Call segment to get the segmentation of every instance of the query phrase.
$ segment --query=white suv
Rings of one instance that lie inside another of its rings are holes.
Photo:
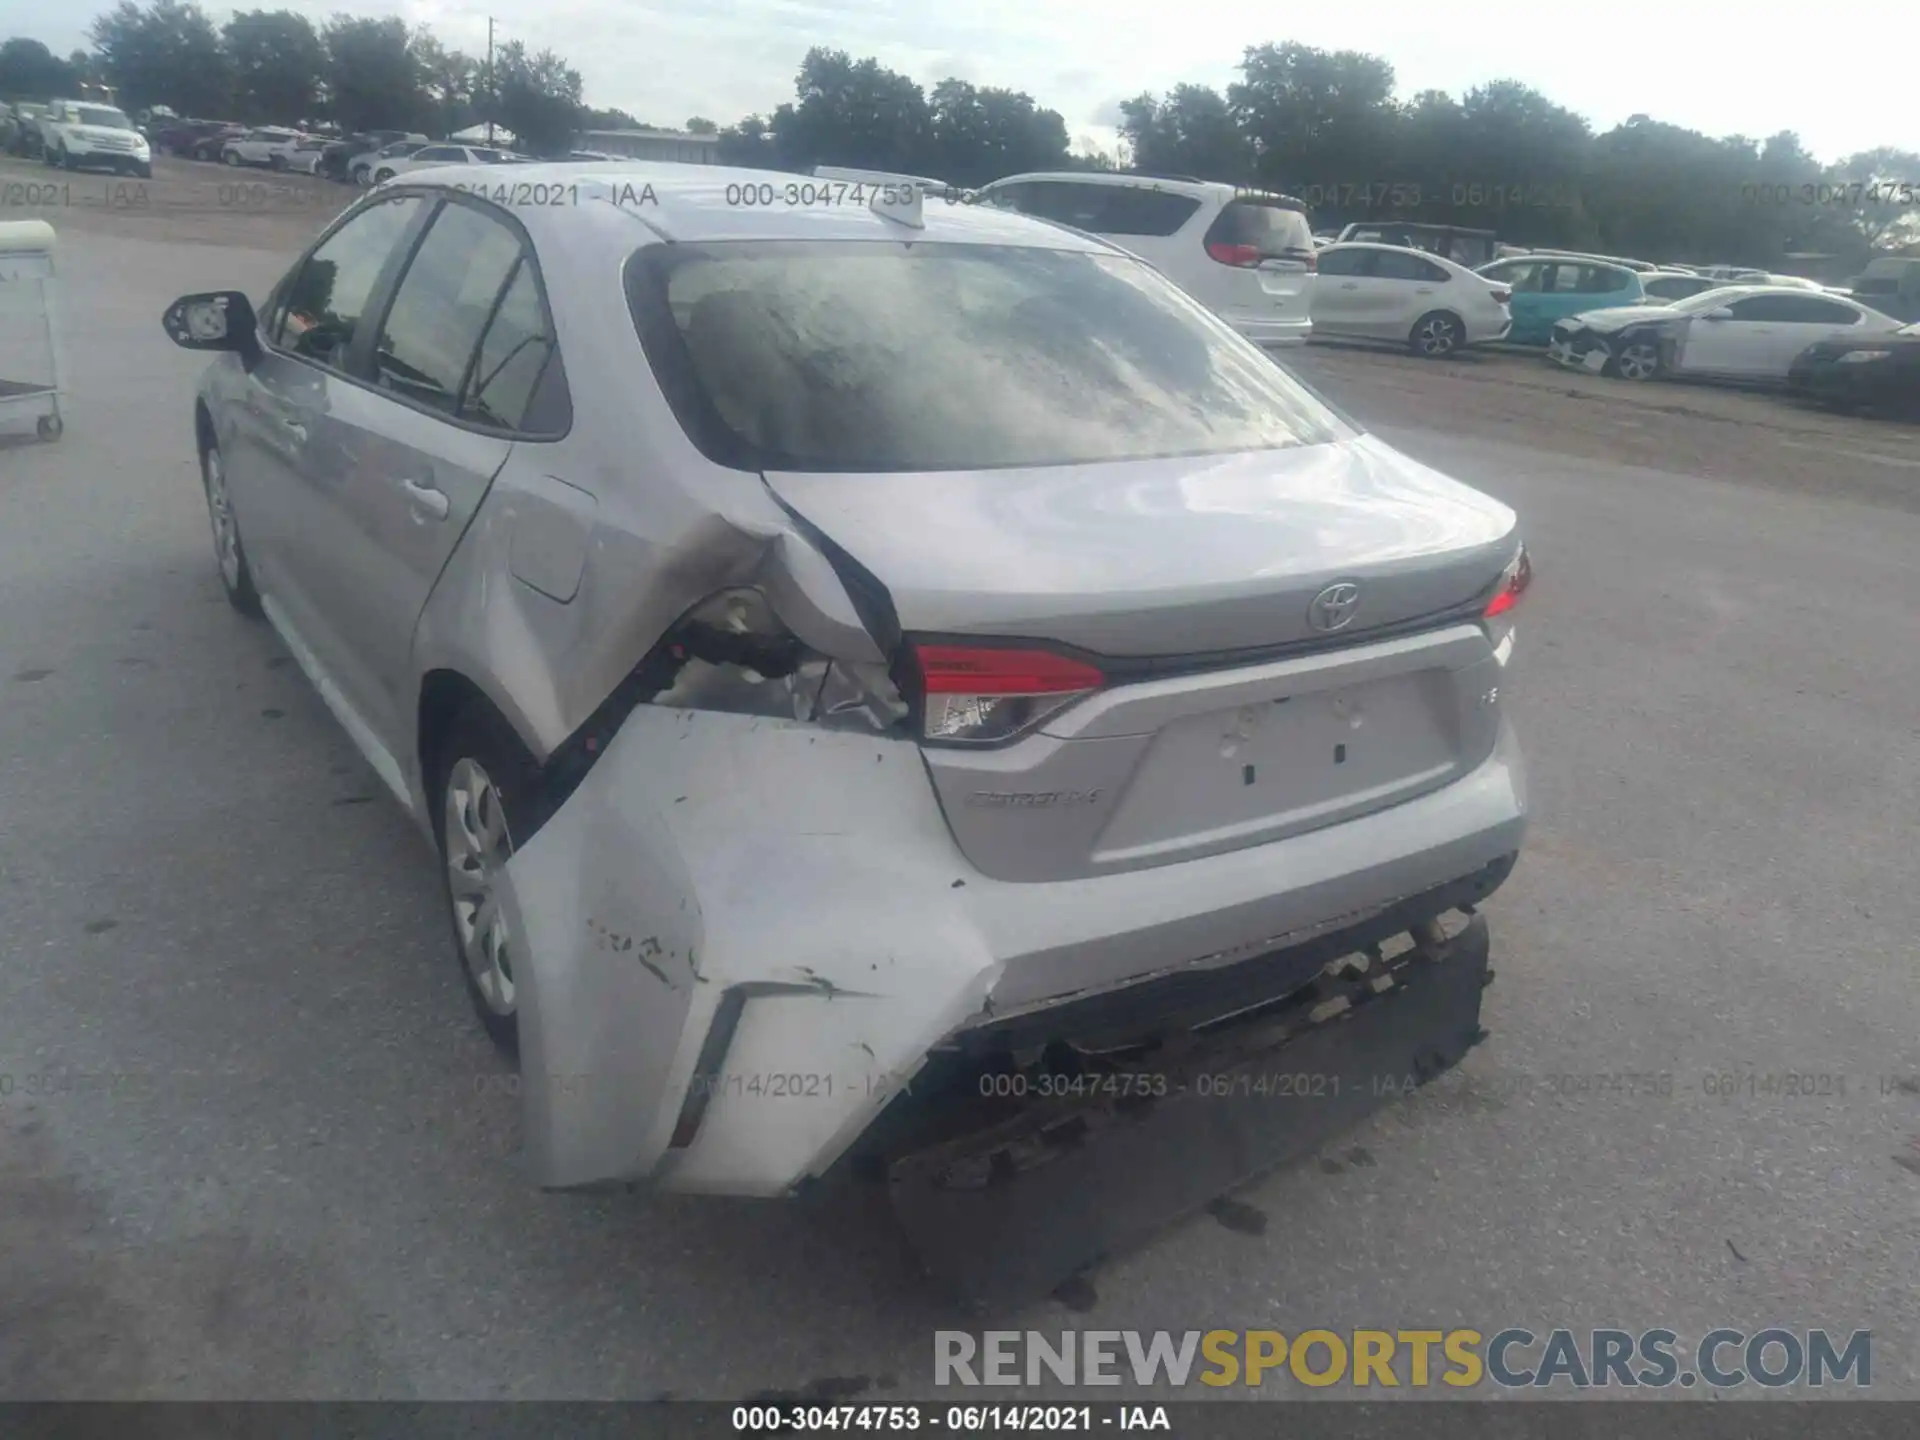
[[[76,100],[54,100],[38,123],[44,144],[43,157],[47,164],[74,170],[84,168],[107,168],[151,179],[151,153],[149,143],[122,111],[109,105]]]
[[[301,132],[279,127],[259,127],[228,140],[222,148],[221,159],[229,166],[255,165],[281,169],[287,168],[289,157],[297,144],[304,138]]]
[[[979,190],[975,200],[1090,232],[1143,258],[1252,341],[1267,346],[1303,345],[1310,336],[1316,249],[1304,205],[1289,197],[1207,181],[1097,172],[1024,173],[997,181]]]

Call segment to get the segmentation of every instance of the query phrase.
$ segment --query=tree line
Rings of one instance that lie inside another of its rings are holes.
[[[1640,114],[1604,131],[1517,80],[1401,98],[1391,64],[1377,56],[1284,43],[1249,46],[1225,91],[1189,84],[1121,104],[1122,155],[1075,153],[1064,118],[1023,92],[947,78],[928,88],[872,59],[816,47],[800,63],[793,100],[725,127],[695,116],[683,128],[717,135],[721,161],[802,172],[822,163],[927,175],[968,187],[1025,170],[1128,167],[1280,190],[1305,200],[1319,230],[1363,219],[1411,219],[1491,230],[1513,243],[1790,269],[1796,257],[1825,256],[1840,270],[1861,264],[1872,252],[1920,244],[1920,154],[1884,146],[1823,165],[1790,130],[1766,137],[1710,136]],[[349,129],[408,128],[439,136],[491,118],[537,154],[564,150],[579,129],[642,127],[630,113],[585,106],[579,73],[552,51],[508,41],[488,64],[443,46],[425,26],[339,15],[319,27],[288,11],[242,11],[218,27],[196,3],[122,0],[91,26],[92,49],[61,60],[36,41],[16,38],[0,44],[0,97],[72,93],[81,80],[112,83],[126,106],[165,104],[184,113],[282,124],[328,118]]]

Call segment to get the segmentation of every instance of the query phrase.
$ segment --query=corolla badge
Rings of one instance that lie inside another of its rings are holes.
[[[1308,609],[1308,622],[1312,629],[1326,634],[1342,629],[1355,617],[1360,599],[1360,587],[1353,582],[1338,582],[1323,589],[1311,602]]]

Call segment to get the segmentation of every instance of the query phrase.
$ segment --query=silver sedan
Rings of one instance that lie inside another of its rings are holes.
[[[380,186],[331,224],[257,308],[238,291],[182,297],[164,319],[178,344],[221,352],[200,382],[192,416],[221,578],[236,609],[265,617],[441,859],[452,942],[483,1025],[520,1055],[534,1178],[555,1188],[641,1178],[675,1189],[769,1195],[874,1160],[936,1268],[957,1233],[1005,1235],[1010,1205],[1045,1258],[1002,1266],[1005,1281],[1078,1266],[1370,1109],[1369,1075],[1430,1076],[1476,1043],[1488,931],[1470,912],[1512,868],[1527,822],[1522,763],[1501,702],[1529,566],[1512,511],[1357,431],[1264,354],[1127,253],[1044,220],[877,187],[731,169],[596,163],[435,168]],[[1183,1144],[1155,1186],[1111,1185],[1099,1166]],[[1063,1226],[1057,1187],[1099,1187],[1098,1217]],[[1280,1106],[1250,1076],[1319,1076]],[[1125,1142],[1081,1143],[1118,1124]]]

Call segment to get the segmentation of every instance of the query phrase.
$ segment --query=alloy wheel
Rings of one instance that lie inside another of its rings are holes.
[[[1653,378],[1659,367],[1659,354],[1652,344],[1642,341],[1624,347],[1616,357],[1616,366],[1621,377],[1633,381],[1644,381]]]
[[[1421,354],[1433,358],[1443,358],[1451,354],[1459,347],[1458,325],[1451,318],[1443,316],[1431,316],[1421,322],[1416,332],[1415,343]]]
[[[477,761],[463,757],[454,764],[446,783],[443,831],[453,920],[463,959],[482,1000],[494,1014],[505,1017],[515,1014],[515,996],[512,961],[515,942],[499,902],[498,883],[501,870],[512,855],[512,843],[499,791],[485,769]]]
[[[205,483],[213,541],[222,578],[230,591],[237,590],[241,582],[241,560],[238,532],[224,478],[224,471],[218,449],[210,449],[206,454],[204,463]]]

